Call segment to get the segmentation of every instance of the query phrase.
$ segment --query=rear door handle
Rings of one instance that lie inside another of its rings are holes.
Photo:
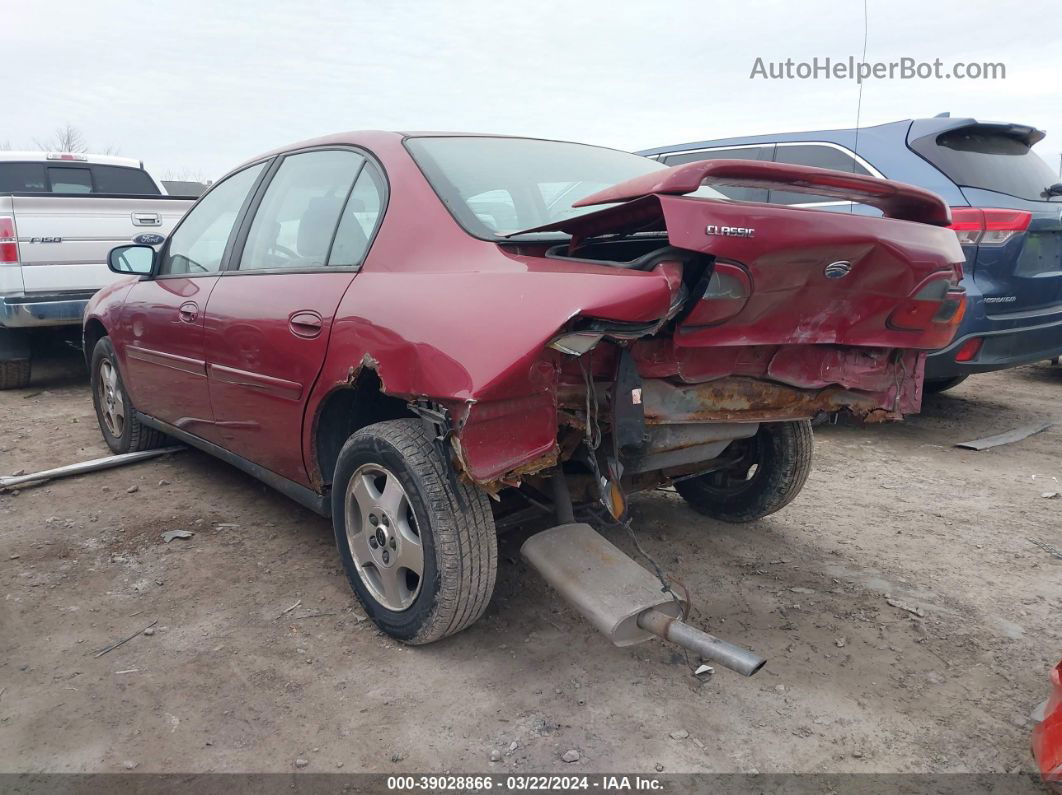
[[[130,215],[134,226],[161,226],[161,219],[159,213],[139,212],[134,212]]]
[[[315,338],[322,332],[323,320],[319,314],[310,310],[302,310],[292,314],[289,318],[289,330],[295,335],[304,338]]]
[[[179,317],[182,321],[191,323],[197,319],[199,310],[197,304],[193,302],[186,302],[179,307]]]

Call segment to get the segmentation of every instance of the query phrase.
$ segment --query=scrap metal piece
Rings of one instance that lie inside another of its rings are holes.
[[[957,443],[954,447],[978,451],[998,446],[1016,442],[1041,432],[1053,426],[1055,422],[1042,422],[1019,427],[1004,433],[967,442]]]
[[[10,488],[24,484],[61,478],[130,464],[167,454],[178,452],[187,448],[181,446],[170,447],[115,455],[19,476],[0,476],[0,489]]]

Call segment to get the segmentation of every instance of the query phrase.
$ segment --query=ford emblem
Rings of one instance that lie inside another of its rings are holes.
[[[825,267],[824,272],[825,277],[829,279],[840,279],[846,276],[850,273],[852,266],[850,262],[846,261],[838,261],[829,264]]]
[[[155,233],[144,233],[133,238],[133,243],[140,245],[147,245],[152,246],[164,243],[165,237]]]

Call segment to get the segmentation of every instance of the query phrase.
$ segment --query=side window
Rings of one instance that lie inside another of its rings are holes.
[[[325,266],[343,207],[365,158],[353,152],[340,150],[322,150],[286,156],[268,185],[250,228],[240,261],[239,270],[305,268]]]
[[[87,168],[49,167],[48,170],[52,193],[92,193],[91,171]]]
[[[737,147],[663,155],[662,160],[666,165],[671,166],[704,160],[725,159],[741,159],[771,161],[773,154],[774,144],[757,146]],[[729,198],[739,201],[765,202],[769,199],[767,189],[727,186],[712,187]]]
[[[372,164],[367,162],[361,171],[349,196],[337,229],[327,265],[344,266],[353,266],[360,265],[366,254],[375,229],[379,223],[385,192],[383,178]]]
[[[93,165],[91,168],[95,182],[95,189],[97,193],[114,194],[159,195],[159,190],[146,172],[135,168],[101,165]]]
[[[792,145],[777,145],[775,155],[776,162],[819,167],[869,176],[870,172],[845,151],[832,147],[819,144],[794,144]],[[788,204],[802,204],[818,202],[833,202],[840,201],[835,197],[789,191],[771,190],[769,199],[771,203]]]
[[[171,236],[165,257],[160,266],[159,274],[197,274],[215,272],[219,270],[229,238],[238,214],[264,168],[266,163],[260,163],[242,170],[219,183],[188,213]]]
[[[19,192],[43,192],[48,191],[44,165],[38,163],[0,162],[0,193]]]

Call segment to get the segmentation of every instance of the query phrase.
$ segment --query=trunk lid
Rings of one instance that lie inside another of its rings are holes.
[[[954,233],[945,227],[951,220],[948,208],[938,196],[918,188],[871,177],[787,164],[749,161],[713,160],[682,165],[614,186],[584,199],[577,206],[624,202],[607,208],[529,231],[563,230],[572,236],[568,252],[575,257],[587,238],[665,232],[671,247],[705,255],[712,263],[695,284],[687,284],[691,295],[675,329],[675,347],[824,344],[931,349],[947,344],[955,332],[951,314],[945,328],[930,320],[944,300],[958,301],[955,291],[964,257]],[[880,208],[886,218],[765,204],[690,197],[702,185],[813,187],[816,193],[854,200]]]

